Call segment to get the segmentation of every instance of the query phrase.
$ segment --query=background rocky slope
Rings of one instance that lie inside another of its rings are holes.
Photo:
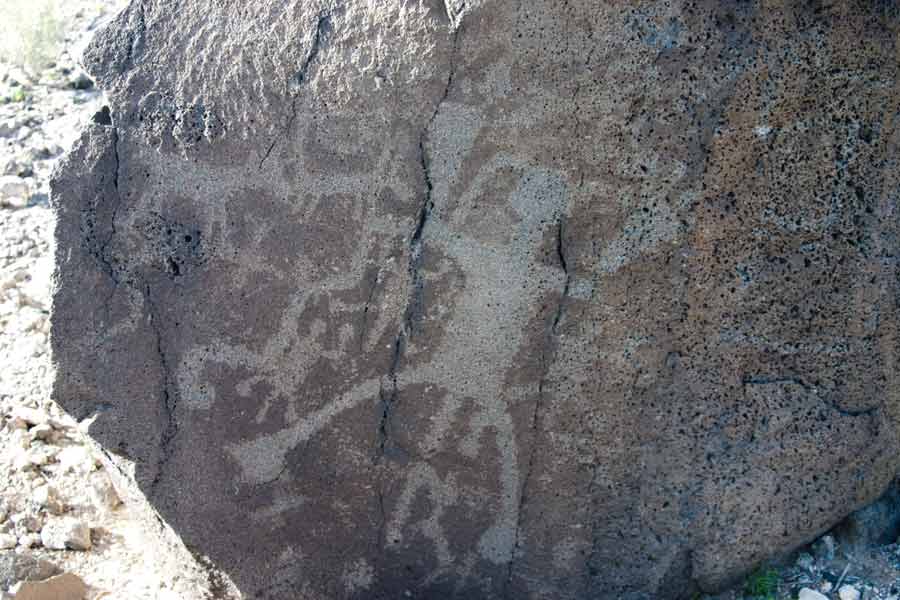
[[[83,426],[61,412],[49,399],[51,372],[48,341],[51,282],[53,267],[52,232],[54,221],[48,202],[48,181],[51,168],[102,104],[102,95],[77,64],[86,41],[124,5],[121,1],[53,1],[0,3],[0,51],[6,60],[0,61],[0,329],[0,593],[24,579],[42,579],[61,571],[80,577],[86,585],[86,598],[130,598],[142,600],[201,599],[216,591],[219,597],[228,597],[222,583],[210,578],[212,571],[200,565],[174,540],[142,498],[129,496],[126,487],[117,492],[112,482],[118,475],[101,465],[99,449],[82,434]],[[79,597],[79,586],[69,582],[59,600]],[[45,594],[48,590],[27,592]]]

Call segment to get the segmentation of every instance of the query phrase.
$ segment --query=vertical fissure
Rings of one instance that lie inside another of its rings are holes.
[[[172,450],[172,443],[178,433],[177,410],[177,402],[176,395],[172,390],[172,384],[173,380],[168,359],[164,350],[163,335],[161,327],[161,318],[158,307],[152,296],[150,284],[145,283],[144,290],[144,297],[148,307],[149,323],[155,339],[155,349],[162,378],[161,405],[164,415],[163,429],[160,436],[159,447],[160,454],[157,461],[157,469],[150,487],[151,494],[155,491],[162,478],[165,467],[171,458]]]
[[[105,307],[108,303],[120,281],[112,260],[109,255],[109,247],[117,234],[116,221],[121,202],[120,181],[119,134],[116,128],[112,126],[113,176],[113,182],[114,198],[109,227],[109,232],[97,251],[97,258],[102,265],[104,270],[114,285],[104,302]],[[104,199],[109,197],[104,195]]]
[[[374,275],[372,278],[363,311],[360,329],[359,342],[360,353],[364,351],[365,340],[368,329],[369,312],[379,283],[381,279],[381,270],[380,268],[375,271]]]
[[[379,386],[379,403],[380,411],[377,435],[377,442],[376,463],[384,456],[390,439],[390,424],[394,403],[398,394],[397,379],[397,370],[403,350],[404,342],[404,334],[402,330],[395,339],[393,346],[392,357],[387,376],[383,378]],[[384,387],[387,379],[388,389]]]
[[[291,88],[299,88],[308,80],[308,70],[318,56],[327,36],[331,29],[331,13],[319,13],[313,40],[310,49],[291,83]],[[290,113],[282,136],[276,136],[269,145],[260,160],[257,169],[261,170],[264,164],[269,157],[283,135],[290,132],[297,117],[297,97],[296,92],[291,99]]]
[[[552,333],[557,333],[568,299],[570,291],[571,281],[566,254],[564,220],[561,216],[558,222],[557,231],[557,258],[560,266],[564,274],[564,284],[554,317],[552,327]]]
[[[448,76],[443,92],[436,104],[433,112],[420,133],[418,140],[419,159],[424,185],[423,200],[418,212],[414,228],[409,239],[409,263],[407,268],[410,281],[410,289],[400,328],[395,338],[391,363],[386,377],[382,380],[379,393],[380,417],[378,428],[376,461],[383,458],[390,441],[390,429],[394,406],[398,396],[397,373],[406,345],[413,335],[415,317],[421,310],[421,295],[423,283],[420,271],[423,246],[422,238],[429,221],[434,205],[433,193],[434,189],[431,170],[431,160],[428,153],[428,138],[429,132],[450,92],[455,73],[455,57],[457,50],[459,29],[454,29],[452,34]],[[389,383],[388,389],[385,389],[384,379]]]

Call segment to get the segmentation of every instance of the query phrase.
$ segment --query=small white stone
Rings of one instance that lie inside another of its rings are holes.
[[[157,592],[155,600],[182,600],[183,596],[177,592],[173,590],[169,589],[161,589]]]
[[[813,572],[815,568],[815,563],[813,558],[810,554],[806,553],[801,553],[798,558],[796,562],[796,566],[801,569],[808,572]]]
[[[16,176],[5,175],[0,178],[0,194],[5,197],[10,196],[28,195],[30,191],[28,183],[25,179]]]
[[[18,541],[19,546],[27,549],[41,546],[41,538],[39,533],[29,533],[19,536]]]
[[[97,471],[91,475],[90,481],[91,485],[91,496],[94,503],[98,508],[109,510],[115,509],[121,502],[121,501],[108,475],[103,471]]]
[[[0,550],[6,550],[15,548],[18,542],[16,537],[14,535],[6,533],[0,533]]]
[[[0,198],[0,206],[5,206],[9,208],[17,209],[21,209],[27,207],[29,201],[29,197],[25,196],[8,196]]]
[[[860,600],[861,594],[859,590],[852,586],[845,584],[839,588],[838,593],[840,600]]]
[[[36,447],[32,447],[26,454],[28,460],[33,467],[40,467],[46,465],[59,453],[59,449],[43,445]]]
[[[14,418],[18,418],[26,422],[29,426],[33,426],[48,423],[50,417],[46,412],[38,409],[21,406],[15,408],[11,416]]]
[[[829,561],[834,558],[836,550],[836,543],[835,538],[831,535],[825,535],[821,538],[812,544],[813,551],[817,558],[823,561]]]
[[[31,195],[31,191],[27,181],[17,176],[4,175],[0,177],[0,205],[16,207],[24,206],[27,202]]]
[[[44,524],[43,519],[39,514],[25,513],[18,513],[11,518],[15,531],[20,535],[33,532],[39,532],[42,528]]]
[[[89,473],[96,469],[96,461],[88,449],[83,446],[70,446],[63,449],[57,456],[62,472]]]
[[[57,514],[61,514],[65,509],[65,504],[60,498],[56,489],[47,484],[36,487],[31,496],[32,501],[40,507],[45,508],[52,513]]]
[[[26,430],[28,427],[28,423],[19,417],[12,417],[8,422],[10,430]]]
[[[9,463],[14,471],[22,472],[34,467],[33,466],[27,452],[21,449],[19,449],[11,455]]]
[[[813,590],[809,588],[802,588],[799,593],[797,600],[829,600],[826,596],[817,591]]]
[[[21,122],[15,119],[7,119],[0,122],[0,137],[13,137],[21,125]]]
[[[73,518],[63,518],[50,520],[41,530],[41,541],[46,548],[60,550],[70,549],[77,550],[87,550],[91,548],[91,530],[87,525]]]
[[[49,439],[52,435],[54,431],[53,427],[48,423],[43,423],[33,426],[29,431],[33,439],[44,440]]]
[[[32,440],[26,428],[14,429],[8,437],[8,440],[12,447],[19,449],[26,449],[30,447]]]

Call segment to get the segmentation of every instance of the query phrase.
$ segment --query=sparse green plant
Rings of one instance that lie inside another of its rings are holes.
[[[744,588],[744,593],[749,596],[754,598],[768,600],[776,600],[776,596],[780,579],[777,570],[770,568],[763,568],[761,567],[747,578]]]
[[[9,101],[13,103],[22,103],[27,99],[27,95],[25,91],[22,87],[17,87],[12,93],[9,97]]]
[[[36,74],[48,65],[57,56],[63,37],[63,21],[60,15],[58,0],[3,0],[0,4],[0,59]]]

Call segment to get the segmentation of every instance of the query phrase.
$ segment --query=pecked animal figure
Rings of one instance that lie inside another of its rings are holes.
[[[90,432],[112,456],[134,462],[137,484],[177,534],[229,574],[247,597],[275,600],[365,598],[686,598],[727,585],[768,558],[797,548],[880,495],[897,472],[900,407],[898,81],[899,10],[889,2],[458,0],[135,0],[86,52],[87,67],[109,96],[109,110],[91,124],[55,176],[57,283],[52,317],[56,400],[79,418],[96,416]]]

